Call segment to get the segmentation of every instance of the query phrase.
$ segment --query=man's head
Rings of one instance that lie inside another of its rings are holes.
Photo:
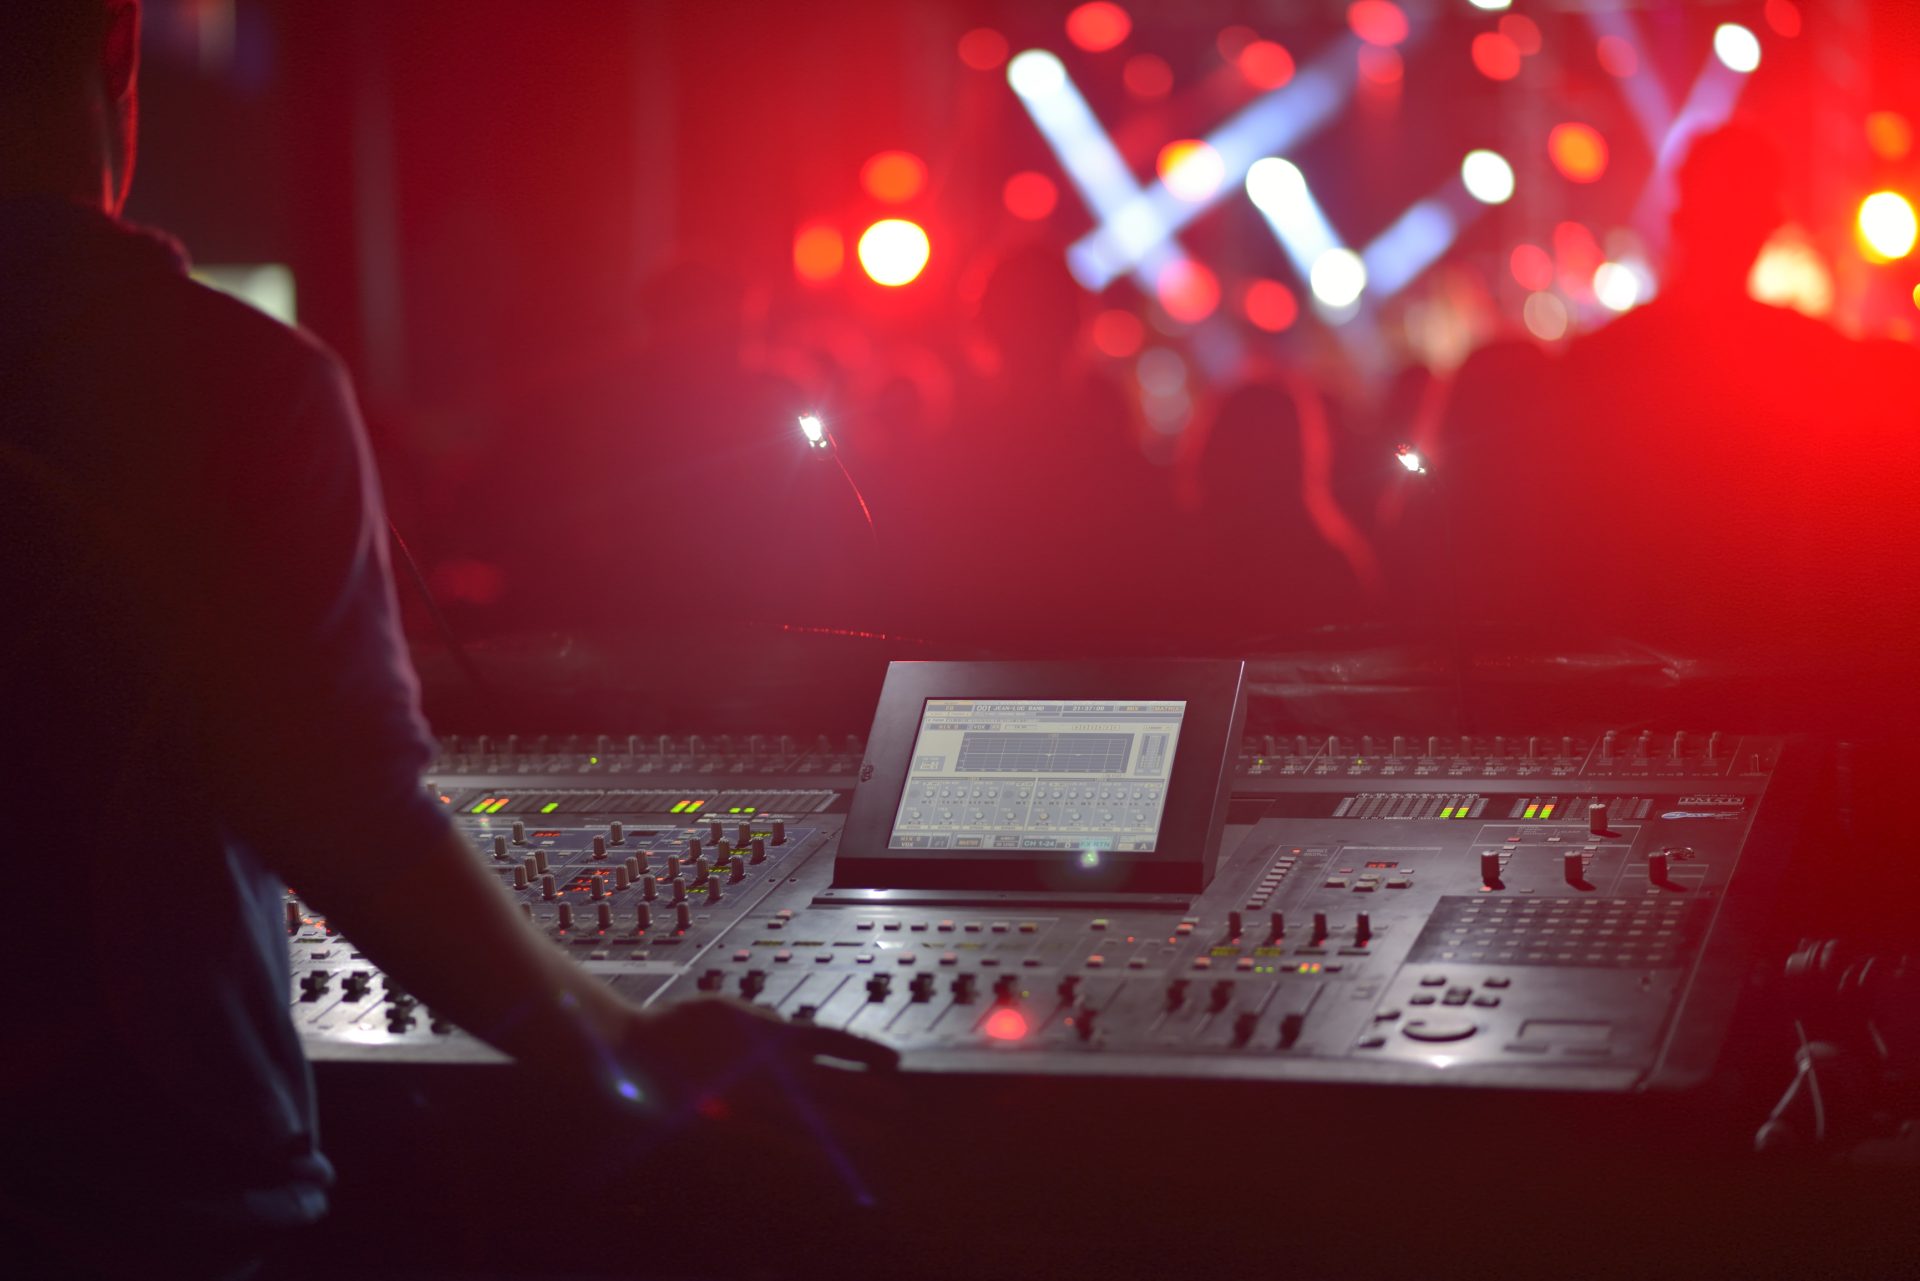
[[[117,214],[123,206],[132,174],[136,139],[139,0],[0,0],[0,194],[53,194],[77,199]]]
[[[1779,153],[1764,135],[1744,125],[1728,125],[1696,138],[1677,174],[1678,202],[1671,222],[1677,269],[1698,283],[1742,291],[1752,263],[1785,216],[1785,178]]]

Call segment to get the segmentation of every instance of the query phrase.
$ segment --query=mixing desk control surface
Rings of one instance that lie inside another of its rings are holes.
[[[898,1046],[908,1072],[1122,1074],[1287,1080],[1412,1081],[1598,1090],[1688,1087],[1710,1072],[1789,849],[1799,792],[1792,755],[1780,740],[1674,733],[1445,739],[1409,734],[1245,743],[1210,878],[1191,893],[965,888],[846,891],[835,879],[862,762],[851,744],[822,744],[809,780],[799,739],[610,739],[581,754],[514,741],[450,745],[432,783],[484,864],[554,945],[643,1005],[723,994]],[[294,1015],[316,1059],[481,1060],[497,1057],[397,989],[293,897],[287,903]],[[686,785],[661,787],[632,777],[682,765]],[[912,799],[896,791],[878,802],[890,823]],[[1177,845],[1193,833],[1161,829],[1157,839]]]

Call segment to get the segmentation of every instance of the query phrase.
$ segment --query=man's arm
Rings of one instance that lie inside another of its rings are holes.
[[[565,957],[521,916],[419,781],[433,746],[417,710],[417,688],[400,635],[387,556],[384,510],[366,441],[344,377],[330,358],[305,350],[289,417],[236,439],[223,489],[234,496],[211,540],[212,582],[189,633],[189,661],[199,692],[202,771],[214,782],[217,807],[230,828],[381,967],[434,1010],[520,1060],[612,1084],[634,1059],[688,1089],[723,1045],[794,1058],[825,1054],[872,1063],[891,1062],[891,1051],[845,1034],[787,1024],[767,1011],[715,1001],[701,1014],[643,1015]],[[286,779],[328,800],[324,814],[301,816],[286,804]],[[656,1034],[664,1023],[675,1029],[675,1045]]]

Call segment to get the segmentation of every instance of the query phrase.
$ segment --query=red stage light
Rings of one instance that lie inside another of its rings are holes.
[[[965,33],[959,41],[958,50],[960,60],[969,68],[980,71],[992,71],[1001,66],[1007,59],[1009,52],[1008,42],[1002,34],[990,28],[976,28]]]
[[[1540,292],[1551,288],[1555,275],[1553,259],[1542,247],[1529,243],[1524,243],[1515,247],[1510,256],[1510,270],[1517,283],[1530,292]]]
[[[1369,44],[1380,47],[1391,47],[1404,41],[1410,32],[1405,13],[1392,0],[1355,0],[1348,7],[1347,14],[1349,25],[1358,37]]]
[[[1011,1007],[1003,1007],[992,1012],[985,1021],[982,1030],[989,1038],[1001,1041],[1013,1041],[1023,1039],[1029,1032],[1027,1020],[1018,1010]]]
[[[1601,38],[1597,44],[1598,59],[1603,69],[1616,78],[1627,79],[1637,74],[1639,67],[1639,56],[1633,44],[1619,36],[1609,35]]]
[[[1173,73],[1165,60],[1154,54],[1139,54],[1128,59],[1123,69],[1123,80],[1127,88],[1135,97],[1146,100],[1162,99],[1171,92],[1173,85]]]
[[[1056,184],[1043,173],[1024,171],[1009,178],[1003,187],[1003,201],[1007,209],[1014,217],[1027,221],[1040,221],[1050,216],[1058,202],[1058,190]]]
[[[1564,122],[1551,129],[1548,142],[1549,155],[1556,168],[1571,181],[1579,183],[1594,183],[1604,174],[1608,163],[1608,147],[1602,135],[1591,126],[1576,122]]]
[[[886,203],[901,203],[912,199],[924,189],[928,172],[923,161],[912,153],[901,151],[887,151],[876,154],[867,160],[861,171],[861,184],[871,197]]]
[[[1128,359],[1139,352],[1144,342],[1145,329],[1141,320],[1131,312],[1110,308],[1099,313],[1093,320],[1091,334],[1094,347],[1104,355],[1117,359]]]
[[[1194,324],[1206,319],[1217,309],[1220,299],[1220,289],[1217,278],[1207,267],[1191,260],[1183,260],[1175,263],[1162,272],[1156,283],[1156,293],[1161,305],[1170,317],[1181,323]]]
[[[1510,13],[1501,18],[1498,25],[1499,33],[1511,40],[1523,57],[1537,54],[1542,46],[1541,30],[1533,20],[1523,15]]]
[[[1366,46],[1358,51],[1359,73],[1365,80],[1378,85],[1394,85],[1400,83],[1404,76],[1404,60],[1396,49]]]
[[[1073,9],[1066,19],[1066,32],[1070,41],[1087,52],[1104,52],[1121,44],[1130,33],[1132,24],[1130,17],[1119,5],[1103,0],[1092,0]]]
[[[1293,293],[1281,282],[1270,280],[1257,280],[1248,285],[1243,298],[1243,308],[1248,320],[1256,327],[1270,333],[1284,332],[1294,323],[1298,316],[1298,305]]]
[[[1783,37],[1794,38],[1800,34],[1802,27],[1802,16],[1798,6],[1791,0],[1767,0],[1764,12],[1765,19],[1775,32]]]
[[[1476,67],[1482,74],[1495,81],[1513,80],[1521,71],[1522,55],[1509,37],[1495,32],[1486,32],[1475,37],[1471,47],[1472,59]]]
[[[1235,24],[1221,29],[1216,38],[1216,46],[1222,58],[1229,63],[1235,63],[1241,53],[1246,47],[1260,38],[1255,30],[1245,25]]]
[[[872,224],[861,236],[857,246],[857,254],[867,275],[878,284],[890,287],[904,286],[919,277],[930,257],[930,241],[924,230],[913,222],[901,219],[885,219]]]
[[[845,240],[837,228],[823,224],[813,224],[800,229],[795,236],[793,258],[796,275],[803,281],[818,284],[831,280],[839,274],[845,263]]]
[[[1254,88],[1266,91],[1277,89],[1290,81],[1295,73],[1295,62],[1289,52],[1280,44],[1267,40],[1255,40],[1244,47],[1234,61],[1240,73]]]

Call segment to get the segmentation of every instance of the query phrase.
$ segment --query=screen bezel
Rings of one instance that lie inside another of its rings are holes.
[[[1144,660],[1076,663],[895,662],[888,669],[836,861],[833,884],[837,888],[875,888],[1087,892],[1200,892],[1211,878],[1231,784],[1234,755],[1245,717],[1244,664],[1238,661]],[[1066,851],[899,849],[889,845],[927,703],[935,699],[1066,701],[1184,701],[1185,706],[1155,852],[1103,851],[1098,864],[1089,867]]]

